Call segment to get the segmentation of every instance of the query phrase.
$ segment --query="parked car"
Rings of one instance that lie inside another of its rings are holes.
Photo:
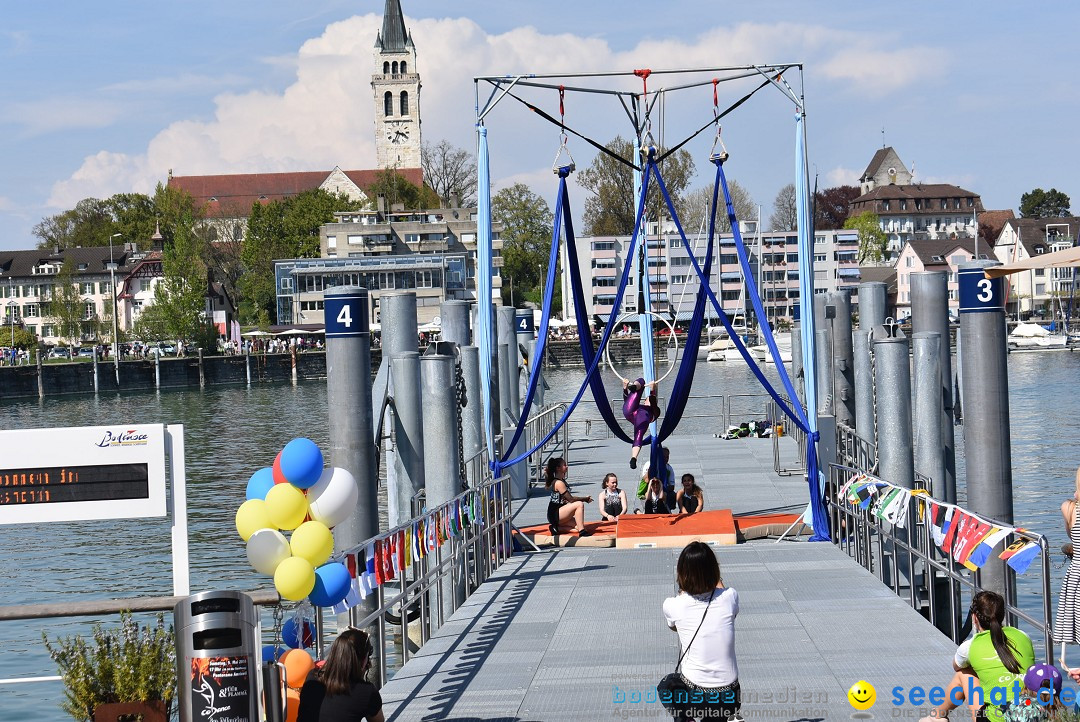
[[[166,344],[162,342],[162,343],[148,345],[146,351],[148,355],[176,355],[176,347],[172,344]]]
[[[81,358],[94,358],[94,347],[82,347],[77,351],[77,356]]]
[[[61,359],[70,360],[71,357],[68,348],[64,347],[60,347],[56,346],[49,349],[47,356],[48,359]]]

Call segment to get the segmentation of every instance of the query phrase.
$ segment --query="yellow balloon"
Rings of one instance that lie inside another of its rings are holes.
[[[266,503],[259,499],[252,499],[244,502],[236,512],[235,521],[237,530],[241,538],[246,542],[257,531],[272,526]]]
[[[291,601],[300,601],[309,595],[315,584],[315,571],[311,563],[301,557],[290,557],[280,563],[274,573],[274,579],[275,587],[282,597]]]
[[[332,533],[326,525],[317,521],[307,521],[296,528],[291,537],[290,544],[292,555],[303,558],[316,567],[326,562],[333,552],[334,542]]]
[[[291,530],[301,525],[308,513],[309,508],[306,497],[302,491],[290,484],[276,484],[267,494],[265,500],[267,514],[273,525],[280,529]]]

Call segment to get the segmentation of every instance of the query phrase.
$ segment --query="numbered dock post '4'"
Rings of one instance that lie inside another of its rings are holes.
[[[354,292],[348,292],[337,294],[325,294],[324,299],[325,333],[327,338],[355,336],[368,333],[370,329],[369,319],[368,296],[366,289],[357,288]]]

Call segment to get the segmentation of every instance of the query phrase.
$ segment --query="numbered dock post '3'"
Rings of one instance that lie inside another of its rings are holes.
[[[987,278],[984,269],[1000,264],[989,261],[974,261],[960,265],[958,274],[960,330],[963,345],[961,398],[964,412],[964,434],[968,503],[972,512],[1011,524],[1013,519],[1010,430],[1007,364],[1007,336],[1004,307],[1004,284],[1000,278]],[[1005,563],[993,556],[980,571],[981,587],[1005,594]]]
[[[341,552],[379,534],[377,487],[378,477],[375,459],[373,419],[371,401],[371,375],[368,292],[352,285],[328,289],[324,295],[328,411],[329,415],[330,465],[346,469],[353,475],[358,487],[357,507],[353,514],[334,529],[335,551]],[[375,595],[369,595],[351,614],[364,616],[375,609]],[[338,627],[350,623],[349,617],[343,614]],[[373,628],[368,632],[377,635],[379,629]],[[377,638],[374,647],[379,648]]]

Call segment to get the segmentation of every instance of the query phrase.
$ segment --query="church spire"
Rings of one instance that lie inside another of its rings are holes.
[[[406,29],[400,4],[400,0],[386,0],[384,12],[382,29],[377,41],[377,47],[384,52],[403,52],[412,42]]]

